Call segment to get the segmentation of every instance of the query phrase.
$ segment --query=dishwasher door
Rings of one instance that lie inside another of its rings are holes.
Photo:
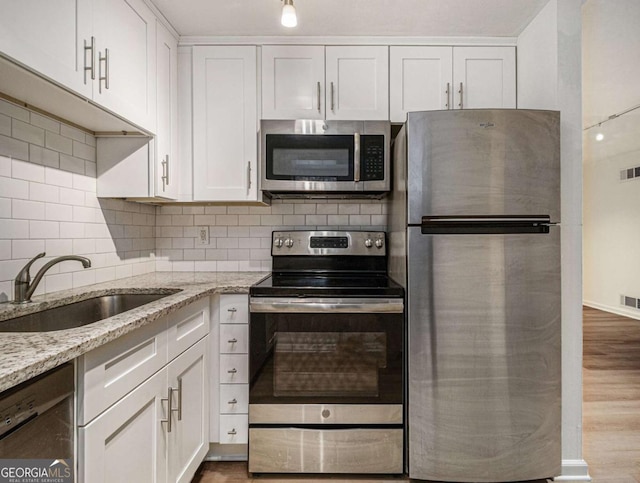
[[[67,363],[8,390],[0,394],[0,459],[37,459],[68,460],[72,467],[74,466],[74,405],[73,401],[74,387],[74,369],[72,363]]]

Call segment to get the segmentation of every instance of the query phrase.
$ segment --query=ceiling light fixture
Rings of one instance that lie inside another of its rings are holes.
[[[283,0],[284,4],[282,9],[281,24],[286,27],[297,27],[297,19],[296,12],[295,8],[293,4],[293,0]]]

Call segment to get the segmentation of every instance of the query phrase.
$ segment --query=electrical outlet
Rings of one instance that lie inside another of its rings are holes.
[[[200,226],[199,228],[198,226],[197,244],[202,245],[209,245],[209,227],[207,226]]]

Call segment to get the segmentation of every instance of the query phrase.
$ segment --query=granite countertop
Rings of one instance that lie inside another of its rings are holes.
[[[102,295],[122,293],[171,293],[166,297],[112,317],[81,327],[57,331],[22,333],[10,332],[0,333],[0,392],[68,361],[153,321],[198,299],[216,293],[247,293],[250,286],[269,274],[264,272],[206,272],[186,273],[156,272],[147,274],[34,297],[32,303],[22,305],[0,304],[0,321]],[[181,291],[172,293],[176,288]]]

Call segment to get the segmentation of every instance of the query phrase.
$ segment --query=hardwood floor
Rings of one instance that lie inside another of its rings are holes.
[[[640,321],[589,308],[583,310],[584,324],[583,438],[584,456],[594,483],[640,483]],[[192,483],[248,483],[255,480],[248,477],[246,463],[226,462],[222,463],[203,463]],[[301,483],[326,482],[326,479],[289,478],[281,477],[262,477],[254,479],[263,483]],[[382,483],[408,481],[401,478],[372,479],[368,478],[342,478],[329,479],[330,483]]]
[[[585,307],[583,313],[584,346],[583,375],[583,453],[594,483],[640,483],[640,321]]]

